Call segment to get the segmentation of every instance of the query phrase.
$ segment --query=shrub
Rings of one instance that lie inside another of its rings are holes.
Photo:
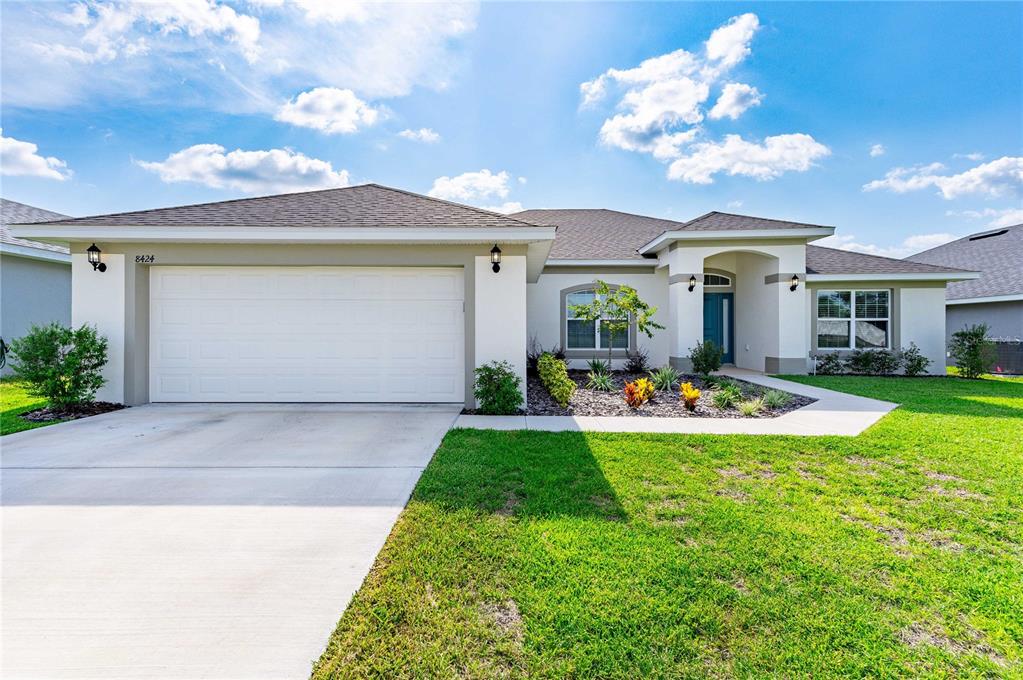
[[[613,391],[614,387],[614,381],[612,377],[609,373],[595,373],[591,371],[588,376],[587,388],[607,392]]]
[[[896,352],[886,349],[870,349],[868,350],[856,350],[851,353],[848,360],[848,369],[854,373],[866,375],[891,375],[897,371],[901,362],[900,356]]]
[[[527,375],[534,376],[539,376],[537,363],[541,354],[548,353],[560,360],[565,360],[565,353],[563,349],[560,345],[554,345],[551,350],[545,351],[535,335],[531,337],[527,346]]]
[[[538,359],[538,370],[541,381],[552,397],[559,405],[565,408],[576,390],[576,384],[568,377],[565,362],[550,353],[544,353]]]
[[[909,349],[903,349],[901,353],[901,358],[904,372],[906,376],[916,376],[925,373],[928,367],[932,362],[927,357],[923,356],[919,347],[911,341]]]
[[[953,333],[949,348],[949,352],[955,362],[961,377],[968,378],[977,378],[988,372],[996,357],[994,343],[987,339],[988,327],[985,323],[967,327]]]
[[[753,416],[758,414],[764,409],[764,402],[763,398],[755,398],[741,401],[737,405],[738,410],[745,416]]]
[[[698,343],[696,347],[691,349],[690,359],[692,363],[693,369],[698,375],[707,376],[712,372],[720,369],[723,356],[723,349],[711,340],[707,340]]]
[[[872,361],[871,352],[866,350],[854,350],[849,356],[846,362],[847,371],[857,374],[867,374],[871,373],[872,365]]]
[[[521,380],[507,361],[494,361],[475,369],[474,394],[479,404],[478,412],[485,415],[513,415],[519,412],[523,399],[520,389]]]
[[[844,373],[847,369],[846,362],[838,353],[833,352],[817,355],[816,373],[823,375],[835,375]]]
[[[640,378],[635,381],[626,383],[624,389],[626,403],[633,408],[638,408],[647,402],[654,392],[654,386],[647,378]]]
[[[648,355],[646,351],[640,348],[627,354],[627,359],[624,366],[624,371],[631,373],[645,373],[648,369]]]
[[[764,406],[770,409],[774,409],[783,408],[791,402],[792,396],[784,391],[776,390],[767,390],[762,397]]]
[[[718,408],[724,410],[733,407],[736,403],[742,399],[741,393],[737,387],[733,386],[726,386],[724,388],[714,391],[711,398],[714,405]]]
[[[657,390],[666,391],[670,390],[681,379],[681,374],[675,369],[669,365],[667,365],[659,369],[649,372],[654,386]]]
[[[74,329],[55,323],[44,326],[33,326],[26,336],[12,341],[10,349],[15,358],[12,368],[16,377],[27,382],[31,393],[46,398],[52,406],[61,407],[76,405],[93,401],[96,390],[106,382],[101,372],[107,361],[107,340],[98,334],[95,328],[85,325]]]
[[[610,362],[594,358],[588,361],[588,366],[591,373],[599,375],[606,375],[610,374],[611,368]]]
[[[697,402],[701,395],[701,391],[693,386],[690,382],[681,383],[680,390],[681,399],[683,400],[685,408],[690,411],[694,411]]]

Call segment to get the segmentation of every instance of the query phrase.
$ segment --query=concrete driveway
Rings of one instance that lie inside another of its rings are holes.
[[[435,448],[457,415],[458,406],[232,405],[151,405],[4,437],[0,442],[2,457],[2,577],[0,678],[306,678],[346,605],[363,580]]]

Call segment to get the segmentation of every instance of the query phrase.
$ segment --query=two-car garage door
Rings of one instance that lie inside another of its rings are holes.
[[[464,398],[464,278],[460,268],[368,267],[176,267],[152,267],[150,279],[150,401],[305,402],[461,402]]]

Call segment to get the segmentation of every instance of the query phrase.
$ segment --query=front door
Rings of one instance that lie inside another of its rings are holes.
[[[734,293],[704,293],[704,306],[703,315],[704,331],[703,335],[704,341],[711,340],[724,349],[722,363],[734,363]]]

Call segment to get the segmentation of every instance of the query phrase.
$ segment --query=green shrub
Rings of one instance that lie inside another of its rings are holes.
[[[588,366],[591,374],[606,375],[610,374],[611,370],[610,362],[594,358],[588,361]]]
[[[610,373],[595,373],[591,371],[588,376],[587,388],[602,391],[609,392],[615,389],[614,381]]]
[[[920,349],[915,343],[911,342],[909,349],[903,349],[901,353],[901,359],[905,376],[916,376],[925,373],[928,367],[932,362],[927,357],[923,356]]]
[[[520,389],[521,379],[514,371],[511,365],[506,361],[494,361],[475,369],[474,395],[479,405],[478,412],[484,415],[513,415],[519,412],[523,399]]]
[[[745,416],[753,416],[758,414],[764,409],[764,402],[763,398],[755,398],[741,401],[737,405],[738,410]]]
[[[549,353],[543,353],[538,360],[538,370],[541,381],[552,397],[563,408],[567,406],[576,389],[576,384],[568,377],[566,363]]]
[[[648,355],[646,351],[640,348],[627,353],[627,359],[624,366],[624,370],[629,373],[645,373],[648,369]]]
[[[817,356],[816,369],[816,373],[822,375],[837,375],[846,372],[847,368],[846,361],[836,352],[830,352]]]
[[[656,390],[661,391],[669,391],[676,384],[680,381],[681,375],[677,370],[669,365],[667,365],[649,373],[653,384]]]
[[[723,349],[711,340],[707,340],[698,343],[696,347],[691,349],[690,359],[693,367],[694,372],[702,376],[707,376],[712,372],[720,369],[723,356]]]
[[[535,335],[529,338],[526,355],[527,363],[527,375],[532,376],[538,376],[538,370],[537,363],[540,356],[545,353],[552,354],[556,359],[565,360],[565,354],[564,350],[561,346],[556,344],[549,350],[544,350],[542,346],[538,341]]]
[[[711,400],[715,407],[724,410],[733,407],[741,398],[741,394],[736,387],[727,387],[713,392],[711,396]]]
[[[86,325],[73,329],[54,323],[44,326],[33,326],[26,336],[12,341],[10,351],[16,357],[11,367],[17,378],[28,383],[30,392],[34,395],[43,397],[56,407],[72,406],[93,401],[97,390],[106,382],[101,370],[107,361],[107,340],[98,334],[95,328]]]
[[[987,339],[988,327],[985,323],[967,327],[953,333],[949,348],[949,352],[958,368],[960,376],[966,378],[977,378],[989,371],[996,358],[994,343]]]
[[[762,397],[764,406],[770,409],[776,409],[783,408],[791,402],[792,396],[784,391],[776,390],[767,390]]]
[[[895,373],[899,368],[901,361],[900,357],[897,353],[887,349],[862,349],[853,351],[848,358],[847,364],[850,371],[857,374],[870,375],[890,375]]]

